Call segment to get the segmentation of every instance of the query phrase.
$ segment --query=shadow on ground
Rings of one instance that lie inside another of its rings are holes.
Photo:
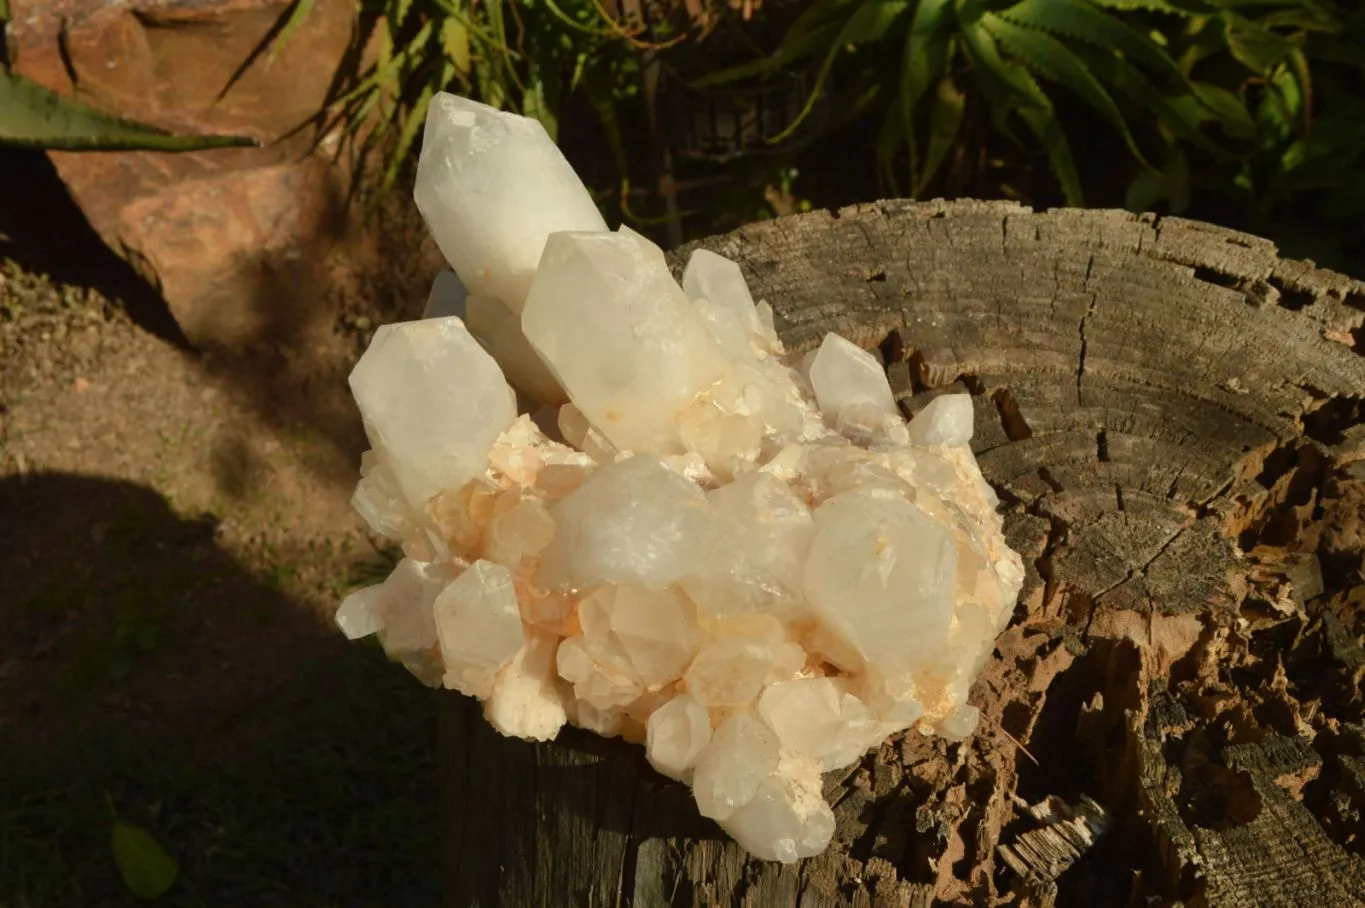
[[[213,522],[179,519],[157,494],[138,485],[60,474],[0,479],[0,799],[0,905],[21,906],[134,904],[117,875],[110,848],[110,804],[127,820],[146,826],[181,865],[181,879],[161,904],[257,906],[418,906],[438,903],[440,891],[435,699],[372,647],[346,644],[309,609],[243,569],[215,543]]]

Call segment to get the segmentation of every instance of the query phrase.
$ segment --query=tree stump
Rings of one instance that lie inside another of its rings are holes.
[[[1365,588],[1361,577],[1365,519],[1365,284],[1279,257],[1270,242],[1197,222],[1105,211],[1032,211],[1007,203],[888,202],[763,222],[699,244],[739,261],[756,295],[772,303],[789,347],[808,350],[830,330],[880,351],[907,414],[944,390],[970,391],[977,410],[973,450],[1003,502],[1008,536],[1030,569],[1016,613],[970,697],[984,714],[978,733],[959,745],[907,732],[825,782],[839,825],[828,853],[789,867],[753,860],[696,812],[686,789],[653,773],[639,748],[568,730],[550,745],[499,738],[468,699],[445,694],[442,767],[449,832],[445,853],[449,906],[968,905],[1365,905]]]

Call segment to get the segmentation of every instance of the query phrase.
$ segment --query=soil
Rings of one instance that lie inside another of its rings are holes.
[[[216,357],[187,350],[153,295],[136,285],[79,221],[43,159],[9,153],[0,179],[33,205],[9,207],[0,224],[0,718],[0,906],[131,904],[108,847],[111,811],[147,827],[182,867],[166,904],[301,905],[420,905],[438,899],[433,697],[369,646],[348,644],[329,622],[330,611],[348,589],[381,576],[393,559],[366,532],[348,504],[364,439],[345,379],[374,325],[419,311],[430,276],[419,232],[390,229],[383,234],[412,254],[390,254],[383,282],[352,274],[339,283],[325,314],[288,339]]]

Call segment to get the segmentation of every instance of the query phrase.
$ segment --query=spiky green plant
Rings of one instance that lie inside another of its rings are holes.
[[[1152,152],[1192,145],[1216,156],[1228,154],[1214,139],[1248,137],[1255,129],[1243,98],[1220,83],[1200,77],[1213,57],[1228,56],[1259,78],[1294,57],[1306,34],[1337,29],[1336,11],[1318,0],[816,0],[786,33],[778,50],[765,59],[710,76],[699,84],[713,85],[779,71],[813,57],[820,59],[817,87],[803,118],[836,68],[861,48],[899,49],[896,77],[889,77],[879,55],[867,97],[884,109],[877,156],[889,184],[917,196],[932,182],[960,137],[969,96],[980,99],[996,132],[1018,143],[1020,124],[1044,152],[1067,204],[1082,205],[1085,199],[1072,148],[1056,111],[1057,88],[1077,99],[1115,131],[1137,164],[1154,179],[1169,173],[1169,165],[1152,165]],[[1135,135],[1134,120],[1150,122],[1164,142],[1144,148]],[[899,159],[905,159],[904,185],[897,177]],[[1205,127],[1212,122],[1221,128],[1213,137]]]
[[[381,192],[393,186],[416,141],[432,97],[440,90],[456,91],[496,107],[515,110],[539,120],[553,138],[559,135],[559,119],[566,99],[574,92],[584,92],[607,132],[607,145],[624,175],[625,156],[615,107],[639,94],[640,51],[661,46],[642,40],[643,23],[620,21],[597,0],[359,0],[364,39],[374,41],[373,61],[346,80],[328,106],[328,125],[339,125],[348,136],[363,136],[358,157],[364,163],[371,151],[382,148],[384,163],[376,178]],[[316,0],[296,0],[286,11],[272,45],[277,49],[295,33],[314,8]]]

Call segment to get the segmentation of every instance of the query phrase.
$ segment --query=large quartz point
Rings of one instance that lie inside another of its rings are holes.
[[[608,233],[584,189],[537,123],[446,94],[433,102],[418,174],[418,203],[455,272],[437,277],[425,321],[381,327],[350,378],[371,443],[352,502],[373,533],[400,546],[404,556],[384,583],[348,595],[335,617],[350,639],[377,634],[386,652],[423,681],[480,699],[486,719],[503,735],[546,742],[566,724],[641,745],[655,770],[690,787],[700,814],[713,819],[755,858],[791,863],[821,853],[835,835],[835,815],[822,796],[821,773],[853,766],[888,737],[910,729],[956,741],[974,732],[981,715],[967,696],[1011,615],[1024,578],[1022,560],[1005,544],[997,501],[970,448],[975,407],[969,395],[939,395],[906,424],[875,356],[833,333],[814,350],[788,354],[777,337],[772,307],[754,301],[738,264],[707,250],[694,251],[678,283],[658,246],[628,228]],[[519,416],[510,384],[533,403]]]
[[[524,332],[579,409],[597,430],[619,449],[664,454],[683,453],[676,412],[723,375],[727,364],[696,310],[671,275],[658,247],[632,233],[559,233],[549,240],[521,317]]]
[[[470,293],[497,298],[515,312],[520,311],[548,236],[565,230],[602,231],[607,229],[594,201],[539,121],[504,112],[468,99],[443,92],[436,95],[428,107],[416,179],[415,199],[434,239]]]
[[[515,398],[496,362],[482,348],[458,318],[452,317],[381,326],[348,378],[373,448],[382,454],[408,504],[419,511],[439,490],[460,488],[486,469],[488,454],[498,436],[511,425],[516,415]]]

